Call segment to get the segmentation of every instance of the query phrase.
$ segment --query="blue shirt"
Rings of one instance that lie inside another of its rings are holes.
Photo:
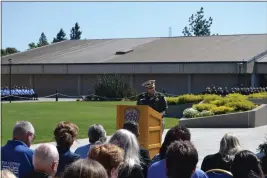
[[[159,161],[151,165],[148,171],[148,178],[167,178],[166,173],[166,160],[164,159]],[[208,176],[201,170],[197,168],[196,168],[195,172],[192,174],[191,178],[208,178]]]
[[[26,144],[21,141],[15,140],[9,140],[5,146],[1,147],[1,154],[2,158],[1,163],[1,169],[8,169],[14,173],[17,177],[21,178],[25,176],[27,174],[33,171],[34,169],[32,162],[33,154],[33,150],[30,149]]]
[[[67,166],[80,158],[80,156],[72,152],[71,152],[69,148],[63,148],[57,147],[57,148],[59,155],[59,162],[56,175],[54,176],[58,177],[62,176],[61,175],[64,171],[66,166]]]
[[[90,149],[91,144],[89,142],[89,144],[79,147],[76,149],[75,153],[81,156],[81,158],[87,158],[88,153]]]

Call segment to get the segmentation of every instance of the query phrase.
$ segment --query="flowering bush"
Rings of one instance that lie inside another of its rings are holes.
[[[195,109],[191,108],[188,108],[184,110],[183,115],[185,118],[192,118],[196,117],[199,112]]]

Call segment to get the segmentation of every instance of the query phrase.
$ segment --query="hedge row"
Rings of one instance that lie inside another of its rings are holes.
[[[216,95],[211,95],[203,96],[203,98],[202,102],[198,104],[194,104],[192,108],[189,108],[184,111],[183,114],[185,118],[189,118],[200,117],[216,115],[242,111],[246,111],[251,110],[257,107],[257,105],[252,102],[247,100],[248,98],[249,97],[239,94],[230,94],[225,97],[221,97]]]
[[[253,99],[267,99],[267,92],[263,92],[261,93],[257,93],[248,95],[234,94],[230,94],[225,97],[223,97],[213,94],[207,94],[201,95],[187,94],[176,97],[166,97],[166,98],[168,105],[173,105],[189,103],[195,103],[203,101],[204,102],[208,102],[212,101],[213,102],[212,104],[218,105],[216,104],[223,105],[224,103],[226,101],[221,98],[226,98],[234,101],[239,100],[246,100],[250,98]],[[221,102],[222,103],[217,103],[217,102]]]

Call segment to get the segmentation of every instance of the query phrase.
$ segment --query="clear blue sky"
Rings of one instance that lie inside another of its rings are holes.
[[[50,43],[61,27],[66,33],[68,38],[72,26],[77,22],[80,24],[82,32],[82,39],[102,38],[149,37],[168,36],[169,27],[172,27],[172,36],[182,36],[182,31],[184,26],[188,25],[188,18],[202,7],[204,7],[205,18],[210,16],[214,19],[211,31],[213,33],[218,33],[222,35],[229,34],[267,33],[267,2],[2,2],[2,48],[11,47],[16,47],[19,51],[27,50],[29,42],[38,42],[41,33],[44,32]]]

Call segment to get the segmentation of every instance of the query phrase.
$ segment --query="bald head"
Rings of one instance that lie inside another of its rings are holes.
[[[18,121],[14,127],[13,130],[13,139],[15,140],[19,140],[23,142],[30,147],[33,140],[34,140],[35,136],[35,131],[33,126],[30,122],[26,121]]]
[[[37,148],[35,149],[33,157],[33,163],[35,170],[42,171],[52,176],[56,173],[59,157],[59,155],[57,149],[54,145],[50,144],[42,144]]]

